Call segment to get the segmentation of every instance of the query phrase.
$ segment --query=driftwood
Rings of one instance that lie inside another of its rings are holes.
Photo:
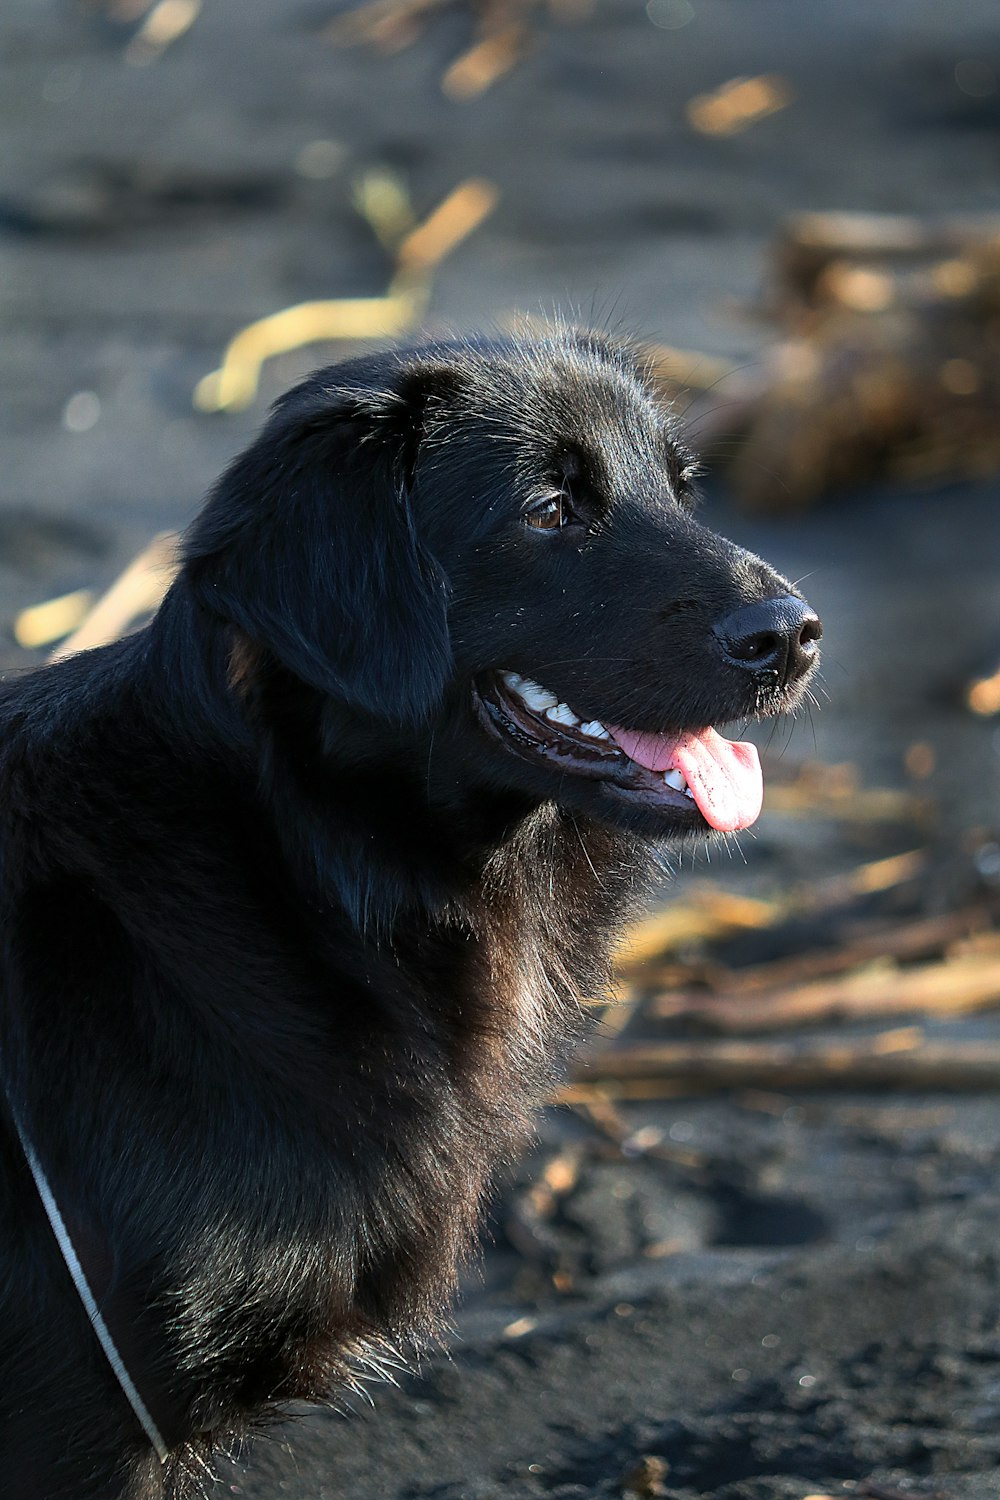
[[[933,818],[933,804],[924,796],[910,790],[885,787],[866,788],[860,782],[857,768],[848,762],[830,766],[806,761],[793,781],[781,782],[772,777],[767,790],[767,808],[769,812],[791,817],[827,815],[844,822],[859,823],[890,822],[926,824]]]
[[[931,1016],[954,1018],[1000,1005],[1000,939],[998,903],[984,892],[955,910],[928,916],[921,911],[921,883],[931,866],[930,852],[917,848],[790,891],[771,901],[731,896],[715,890],[699,891],[639,924],[621,958],[626,999],[624,1020],[582,1064],[562,1100],[573,1104],[674,1097],[693,1091],[837,1087],[990,1088],[1000,1084],[1000,1043],[969,1044],[928,1038],[917,1025],[838,1040],[771,1039],[747,1034],[833,1024]],[[825,944],[741,969],[726,966],[711,945],[744,932],[771,931],[770,949],[814,931],[817,918],[826,933]],[[724,1035],[700,1040],[620,1041],[623,1028],[636,1017],[645,1025],[684,1024]],[[908,905],[912,916],[897,915]]]
[[[697,393],[690,407],[694,429],[709,459],[715,451],[738,495],[752,507],[774,511],[801,507],[829,490],[885,476],[909,482],[996,474],[1000,469],[1000,371],[995,356],[995,326],[1000,307],[1000,216],[935,219],[840,213],[801,215],[790,219],[774,251],[772,287],[764,309],[782,335],[753,376],[738,372],[717,382],[710,400]]]
[[[863,306],[883,299],[872,295],[851,301],[847,283],[830,274],[831,267],[856,265],[871,266],[889,278],[917,272],[926,295],[945,294],[958,299],[981,292],[986,282],[994,301],[1000,244],[1000,216],[986,214],[927,219],[903,215],[830,212],[797,214],[788,221],[776,251],[777,289],[806,307],[814,307],[848,294],[847,305]],[[895,290],[886,283],[888,297]]]
[[[905,1027],[847,1041],[816,1040],[798,1041],[735,1040],[667,1043],[644,1042],[618,1046],[592,1057],[576,1068],[573,1083],[558,1096],[561,1103],[580,1103],[590,1095],[614,1098],[670,1097],[726,1089],[848,1089],[897,1088],[924,1092],[930,1090],[991,1090],[1000,1086],[1000,1041],[959,1042],[948,1040],[928,1041],[920,1027]]]
[[[938,956],[962,940],[992,929],[997,915],[988,905],[973,905],[937,916],[917,918],[895,923],[876,922],[869,930],[841,939],[835,947],[810,949],[736,971],[717,964],[704,968],[714,995],[697,994],[688,998],[696,1008],[707,1000],[761,996],[849,973],[863,966],[890,960],[906,962]],[[687,1001],[682,994],[658,996],[651,1004],[651,1012],[658,1017],[688,1014]],[[644,973],[652,982],[662,982],[660,965],[648,964]],[[676,988],[677,964],[666,964],[662,971]]]
[[[902,969],[882,965],[838,977],[755,993],[749,990],[709,995],[691,993],[655,996],[647,1011],[657,1019],[685,1019],[728,1033],[768,1030],[810,1023],[919,1014],[936,1015],[960,1015],[1000,1005],[1000,938],[995,952],[968,954]]]
[[[619,955],[619,967],[629,975],[683,943],[721,937],[743,930],[764,929],[776,926],[793,915],[829,909],[913,880],[927,868],[929,856],[926,850],[918,849],[864,864],[847,873],[819,881],[770,901],[738,896],[708,887],[695,892],[687,901],[674,903],[652,914],[631,931]]]

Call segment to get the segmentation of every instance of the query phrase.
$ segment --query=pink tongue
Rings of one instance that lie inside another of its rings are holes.
[[[609,732],[626,755],[638,764],[654,772],[678,770],[684,778],[702,815],[711,826],[721,831],[732,831],[749,826],[759,815],[763,797],[763,784],[757,748],[749,743],[728,741],[710,727],[674,735],[658,735],[616,728],[608,725]]]

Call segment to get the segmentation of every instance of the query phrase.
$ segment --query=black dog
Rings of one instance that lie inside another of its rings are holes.
[[[451,1294],[493,1170],[515,1148],[577,1030],[581,998],[601,990],[613,937],[642,887],[653,841],[745,826],[760,808],[760,775],[753,749],[723,740],[711,726],[793,706],[815,663],[819,622],[784,579],[692,518],[689,460],[632,356],[594,336],[558,334],[543,342],[448,343],[325,369],[283,399],[258,440],[231,466],[189,534],[182,573],[148,629],[6,685],[0,696],[0,1490],[7,1500],[102,1500],[186,1495],[199,1461],[294,1398],[318,1397],[433,1321]],[[115,1349],[102,1348],[42,1204],[48,1186]]]

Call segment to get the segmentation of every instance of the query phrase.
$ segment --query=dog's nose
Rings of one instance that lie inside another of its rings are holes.
[[[780,596],[743,606],[725,618],[713,628],[724,655],[731,663],[742,667],[775,685],[785,685],[802,675],[814,662],[818,653],[816,644],[822,635],[822,626],[819,618],[806,602],[794,596]]]

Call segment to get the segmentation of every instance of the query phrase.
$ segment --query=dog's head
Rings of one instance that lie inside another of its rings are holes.
[[[669,835],[746,826],[760,810],[760,774],[754,749],[725,740],[715,726],[794,708],[816,666],[820,622],[791,585],[760,560],[703,527],[693,516],[690,459],[667,412],[627,350],[590,335],[560,334],[546,340],[447,343],[355,361],[322,371],[282,399],[258,440],[230,468],[189,535],[186,574],[202,601],[300,680],[365,721],[388,760],[409,754],[415,766],[431,741],[450,781],[557,802],[635,828]]]

